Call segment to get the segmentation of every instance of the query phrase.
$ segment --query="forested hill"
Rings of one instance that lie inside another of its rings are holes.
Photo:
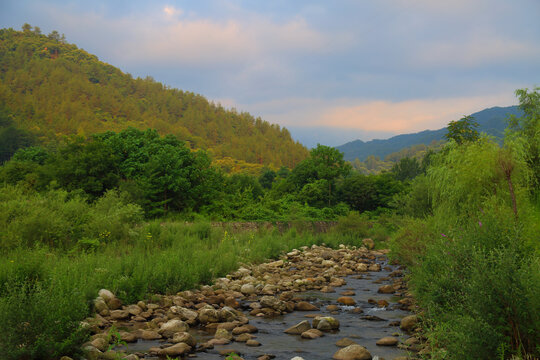
[[[118,131],[131,126],[140,129],[152,128],[163,134],[171,134],[189,143],[192,148],[208,149],[216,159],[231,158],[251,163],[278,167],[282,166],[293,167],[309,153],[304,146],[292,139],[288,130],[254,117],[248,113],[226,109],[209,101],[203,96],[186,91],[170,88],[150,78],[135,78],[110,65],[100,61],[96,56],[65,42],[64,38],[55,31],[48,35],[42,35],[38,28],[25,27],[23,31],[0,29],[0,112],[7,113],[16,127],[33,132],[42,142],[50,142],[63,135],[88,135],[109,130]]]
[[[370,155],[377,156],[382,159],[386,156],[405,148],[421,144],[429,145],[434,141],[443,140],[447,130],[444,128],[437,130],[426,130],[418,133],[398,135],[386,140],[381,140],[377,139],[366,142],[360,140],[356,140],[337,147],[336,148],[343,152],[346,160],[352,161],[356,159],[363,161]],[[517,105],[508,107],[496,107],[485,109],[471,115],[479,125],[478,130],[486,133],[497,138],[502,139],[504,130],[507,126],[506,120],[509,115],[521,116],[522,114]]]

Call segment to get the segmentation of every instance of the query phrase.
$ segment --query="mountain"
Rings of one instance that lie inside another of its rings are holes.
[[[254,117],[249,113],[226,109],[198,94],[171,88],[150,78],[134,78],[72,44],[68,44],[56,31],[46,36],[37,29],[27,26],[23,32],[10,29],[0,29],[0,113],[8,114],[14,128],[32,132],[43,143],[53,143],[63,136],[78,135],[88,136],[92,134],[108,131],[118,131],[131,127],[142,129],[153,128],[161,134],[172,134],[189,144],[192,149],[202,148],[209,151],[215,159],[232,159],[242,162],[277,168],[281,166],[293,167],[308,155],[307,148],[292,139],[288,130]]]
[[[404,148],[420,144],[424,144],[428,145],[435,141],[443,140],[447,130],[444,128],[438,130],[426,130],[417,133],[398,135],[385,140],[381,140],[377,139],[365,142],[360,140],[356,140],[337,147],[336,148],[344,153],[344,159],[351,161],[357,158],[363,162],[368,156],[373,155],[382,159],[387,155],[398,151]],[[492,136],[499,138],[503,138],[504,130],[507,126],[506,120],[509,115],[521,116],[522,113],[518,106],[511,106],[507,107],[495,107],[486,109],[471,115],[479,125],[478,130]]]

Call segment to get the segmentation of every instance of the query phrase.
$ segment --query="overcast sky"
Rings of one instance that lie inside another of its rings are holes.
[[[54,30],[64,33],[68,41],[135,76],[151,76],[169,86],[202,94],[209,99],[293,129],[293,134],[300,128],[309,127],[324,135],[325,127],[337,128],[344,142],[360,137],[364,140],[427,129],[437,129],[463,116],[489,107],[515,105],[515,89],[540,85],[540,0],[339,0],[329,1],[275,0],[270,1],[198,0],[143,1],[131,0],[56,1],[52,0],[0,0],[0,26],[20,29],[25,22],[41,28],[44,34]]]

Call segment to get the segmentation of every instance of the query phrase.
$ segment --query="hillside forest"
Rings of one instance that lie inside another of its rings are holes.
[[[362,246],[362,239],[370,237],[378,248],[390,248],[390,258],[406,266],[410,290],[414,294],[429,357],[433,359],[532,359],[540,357],[540,88],[516,90],[522,116],[510,116],[501,142],[477,130],[475,119],[469,116],[448,123],[444,142],[416,146],[391,155],[381,167],[346,162],[338,149],[321,145],[309,151],[291,139],[286,129],[211,103],[200,95],[169,88],[150,79],[135,79],[72,45],[56,32],[44,36],[38,28],[25,25],[22,31],[0,29],[0,143],[3,149],[0,182],[0,346],[6,359],[58,359],[62,356],[85,357],[82,345],[90,338],[88,329],[80,325],[94,310],[93,300],[100,288],[112,289],[125,303],[197,287],[238,268],[241,263],[262,262],[292,249],[315,244]],[[232,231],[230,221],[285,222],[291,225],[284,230],[263,228],[250,231]],[[325,233],[314,232],[311,223],[317,220],[332,221],[333,228]]]

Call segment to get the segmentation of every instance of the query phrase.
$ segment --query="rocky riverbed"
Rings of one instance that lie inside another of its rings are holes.
[[[366,238],[365,247],[358,248],[341,246],[337,251],[320,245],[291,251],[276,261],[257,265],[245,265],[226,277],[216,279],[214,285],[166,296],[155,296],[152,301],[124,304],[108,290],[102,289],[95,301],[95,316],[86,320],[84,325],[90,327],[93,335],[85,347],[88,359],[154,359],[170,357],[194,357],[202,359],[315,359],[407,359],[408,354],[421,350],[420,337],[415,334],[416,316],[409,313],[414,304],[405,287],[402,269],[396,264],[389,264],[384,251],[368,250],[373,244]]]

